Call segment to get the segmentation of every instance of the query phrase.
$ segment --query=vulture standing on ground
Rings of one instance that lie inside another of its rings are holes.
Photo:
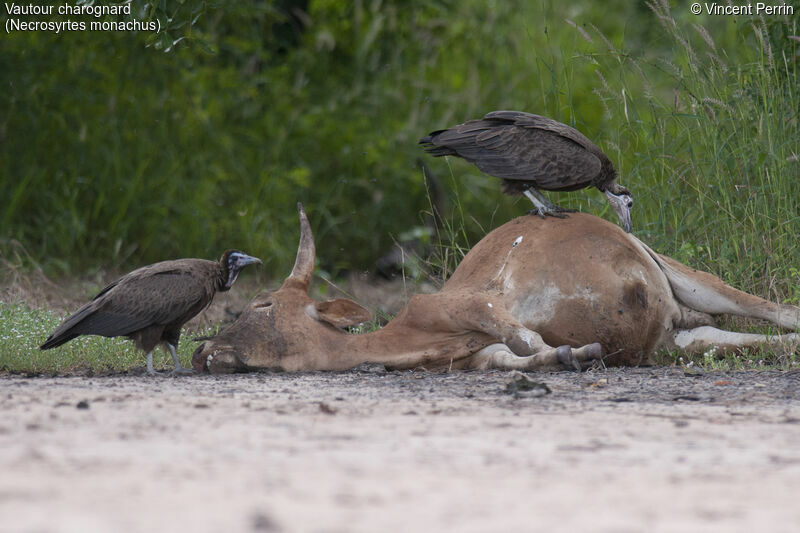
[[[62,322],[39,348],[43,350],[59,346],[81,335],[99,335],[107,337],[126,336],[134,341],[139,348],[147,352],[147,372],[154,375],[152,355],[155,347],[160,343],[166,343],[175,365],[175,372],[192,372],[180,365],[176,352],[182,326],[210,304],[216,292],[230,290],[244,266],[262,261],[236,250],[229,250],[224,253],[219,261],[190,258],[161,262],[134,270],[106,287],[92,300]]]
[[[628,233],[631,225],[630,211],[633,205],[632,195],[626,188],[616,183],[616,173],[610,160],[598,147],[576,129],[542,116],[516,111],[496,111],[487,114],[480,120],[472,120],[448,129],[435,131],[420,140],[427,152],[435,156],[459,156],[474,164],[481,170],[502,180],[502,191],[507,194],[525,194],[534,204],[536,213],[543,217],[547,215],[562,217],[561,213],[569,211],[550,203],[538,190],[571,191],[594,186],[604,193]]]

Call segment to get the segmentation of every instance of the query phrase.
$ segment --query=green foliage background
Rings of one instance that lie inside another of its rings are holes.
[[[428,158],[416,144],[421,136],[497,109],[519,109],[546,115],[577,127],[607,152],[636,198],[634,232],[658,250],[763,296],[800,302],[800,161],[798,57],[798,16],[745,17],[690,15],[688,5],[638,2],[439,0],[132,1],[135,18],[160,20],[163,33],[107,32],[56,33],[24,32],[0,35],[0,251],[7,254],[16,240],[51,274],[76,274],[99,267],[130,268],[166,258],[216,255],[234,246],[265,259],[271,276],[283,276],[292,265],[298,234],[295,202],[304,201],[316,232],[319,265],[326,270],[369,269],[397,235],[421,225],[429,205],[418,159],[423,158],[450,197],[445,217],[459,222],[458,245],[467,247],[492,228],[529,209],[500,194],[498,184],[462,161]],[[557,195],[558,203],[615,219],[597,191]]]

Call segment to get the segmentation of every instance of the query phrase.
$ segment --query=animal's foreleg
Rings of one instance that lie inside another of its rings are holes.
[[[555,349],[546,343],[538,333],[526,327],[515,318],[505,307],[501,301],[495,301],[478,297],[466,307],[467,312],[460,315],[465,327],[485,333],[503,343],[515,354],[519,356],[527,356],[543,351]]]
[[[705,326],[687,330],[677,330],[673,335],[673,340],[676,347],[692,354],[701,354],[711,351],[721,354],[735,352],[747,347],[765,348],[783,353],[792,353],[800,348],[800,335],[795,333],[780,335],[767,335],[733,332],[722,330],[709,326]]]
[[[546,343],[538,333],[527,328],[516,319],[505,307],[502,302],[480,296],[478,297],[466,297],[460,306],[454,306],[451,315],[462,327],[473,330],[482,332],[496,339],[504,344],[515,354],[519,356],[525,356],[553,348]]]
[[[548,365],[560,368],[561,364],[579,370],[585,358],[593,359],[602,356],[602,347],[597,343],[590,344],[577,349],[564,345],[556,348],[547,344],[538,333],[525,327],[507,310],[501,301],[483,297],[466,297],[460,306],[455,306],[451,316],[463,327],[484,333],[502,342],[502,346],[520,360],[528,356],[535,356],[536,360],[528,358],[528,362],[508,359],[499,352],[492,360],[493,364],[503,364],[507,366],[491,366],[495,368],[510,368],[533,369]],[[523,365],[518,367],[513,365]]]
[[[521,357],[515,354],[505,344],[495,344],[488,346],[472,355],[469,365],[465,368],[515,370],[534,370],[539,371],[572,369],[579,370],[588,363],[602,356],[602,350],[598,342],[576,349],[572,349],[566,345],[555,348],[544,349],[533,355]]]

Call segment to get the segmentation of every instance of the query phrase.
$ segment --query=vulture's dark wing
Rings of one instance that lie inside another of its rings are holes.
[[[118,335],[123,335],[149,325],[166,325],[182,319],[191,312],[186,320],[203,309],[210,302],[214,292],[213,285],[204,278],[182,270],[153,273],[121,283],[102,297],[102,303],[95,314],[107,315],[108,319],[104,323],[104,327],[126,329],[125,333],[114,333]]]
[[[607,157],[598,146],[576,129],[547,117],[518,111],[494,111],[485,115],[483,119],[495,121],[508,124],[513,124],[525,128],[545,130],[550,131],[574,142],[585,149],[601,158]]]
[[[91,302],[66,319],[42,345],[43,350],[57,346],[80,335],[120,336],[129,334],[152,325],[164,325],[187,320],[202,310],[213,299],[214,289],[207,276],[198,276],[183,269],[155,271],[148,266],[127,275],[107,287]]]
[[[446,130],[435,132],[421,141],[428,144],[427,151],[435,155],[457,155],[471,162],[483,171],[498,178],[532,182],[539,188],[550,190],[572,190],[590,186],[601,173],[602,163],[598,153],[605,157],[597,147],[575,129],[547,118],[525,113],[509,111],[499,111],[487,114],[482,120],[473,120]]]

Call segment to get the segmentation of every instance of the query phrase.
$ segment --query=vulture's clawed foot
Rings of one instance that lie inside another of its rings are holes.
[[[537,214],[544,219],[547,215],[559,218],[566,218],[569,216],[564,213],[576,212],[574,210],[563,208],[551,202],[537,190],[533,188],[524,191],[524,195],[529,198],[534,205],[534,208],[527,213],[532,214]]]
[[[562,219],[569,218],[569,214],[565,214],[569,211],[564,210],[561,210],[557,211],[552,211],[548,213],[551,216]]]
[[[546,218],[546,212],[544,209],[540,208],[533,208],[526,213],[529,215],[537,215],[544,219]]]
[[[537,215],[544,219],[548,216],[551,216],[557,218],[568,218],[568,215],[565,213],[575,212],[574,210],[566,209],[555,206],[555,208],[544,207],[546,208],[535,207],[528,212],[529,215]]]
[[[180,367],[174,369],[170,371],[158,371],[147,369],[147,376],[158,377],[170,377],[190,375],[195,374],[195,371],[190,368]]]

